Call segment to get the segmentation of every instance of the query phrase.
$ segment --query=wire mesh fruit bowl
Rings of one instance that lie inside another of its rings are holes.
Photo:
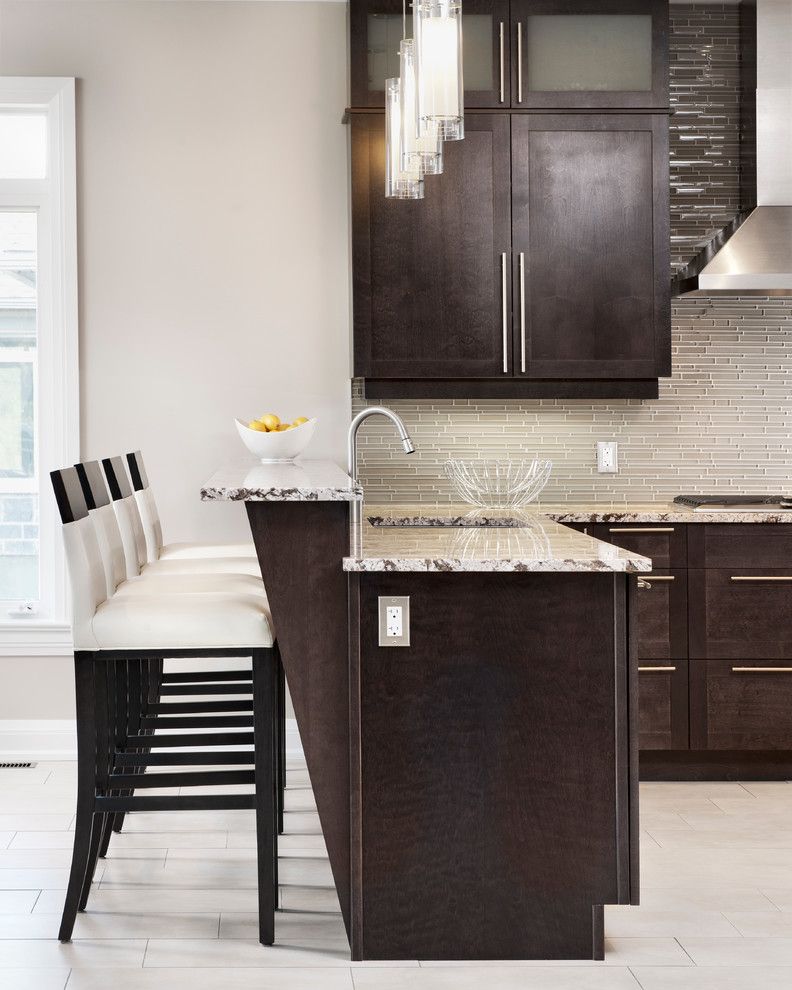
[[[525,505],[536,499],[548,482],[552,467],[552,461],[535,458],[510,461],[451,459],[445,463],[445,471],[458,497],[468,503],[483,507],[515,507]]]

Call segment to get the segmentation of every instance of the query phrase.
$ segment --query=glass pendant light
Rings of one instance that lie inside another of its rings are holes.
[[[404,38],[400,45],[401,117],[402,167],[408,170],[418,170],[420,175],[440,175],[443,170],[442,144],[437,122],[433,120],[426,122],[422,134],[418,134],[418,115],[414,40]]]
[[[417,86],[418,134],[423,135],[432,122],[437,124],[441,140],[461,140],[464,136],[464,109],[462,53],[462,13],[461,0],[413,0],[413,30]]]
[[[418,167],[403,168],[402,157],[401,124],[402,117],[401,108],[401,86],[399,77],[385,80],[385,198],[408,199],[424,199],[424,183]]]

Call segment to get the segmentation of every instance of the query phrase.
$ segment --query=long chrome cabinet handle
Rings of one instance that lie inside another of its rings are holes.
[[[522,374],[526,372],[526,335],[525,312],[525,259],[524,252],[520,252],[518,257],[519,269],[520,299],[520,326],[521,370]]]
[[[502,338],[503,360],[503,373],[508,373],[508,328],[507,305],[507,290],[506,253],[501,253],[501,278],[502,310]]]
[[[635,527],[610,527],[608,531],[611,533],[662,533],[673,532],[675,531],[674,527],[647,527],[643,528]]]
[[[792,673],[792,667],[787,666],[787,667],[739,666],[732,666],[731,671],[735,673]]]
[[[638,668],[639,672],[674,672],[678,668],[674,665],[669,665],[667,666],[639,666]]]
[[[504,61],[504,22],[501,21],[499,25],[499,99],[502,104],[505,98]]]
[[[517,28],[517,103],[522,103],[522,88],[523,84],[522,75],[522,51],[523,47],[522,36],[522,23],[518,21]]]
[[[729,578],[733,582],[765,582],[769,581],[774,582],[792,582],[792,576],[779,576],[775,575],[771,576],[760,575],[744,576],[734,576],[734,575]]]
[[[649,582],[671,582],[675,580],[675,575],[659,575],[647,574],[643,579]]]

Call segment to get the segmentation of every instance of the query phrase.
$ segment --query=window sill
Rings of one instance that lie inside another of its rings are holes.
[[[26,619],[12,620],[4,619],[0,621],[0,657],[33,656],[68,656],[73,652],[71,629],[69,625],[45,620]]]

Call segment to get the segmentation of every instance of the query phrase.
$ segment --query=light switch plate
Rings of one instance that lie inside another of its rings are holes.
[[[387,647],[405,647],[410,645],[410,629],[409,596],[378,596],[378,609],[379,645]]]

